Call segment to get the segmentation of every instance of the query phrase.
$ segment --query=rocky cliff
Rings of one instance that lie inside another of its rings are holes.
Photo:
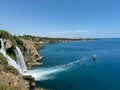
[[[37,66],[42,64],[43,63],[40,63],[40,59],[41,61],[42,57],[38,52],[38,49],[41,48],[43,48],[43,43],[44,45],[43,41],[39,40],[37,39],[39,38],[34,38],[33,40],[33,37],[30,37],[26,39],[26,37],[22,36],[14,36],[15,40],[16,40],[17,44],[21,49],[23,53],[25,61],[28,67]]]
[[[36,66],[42,64],[38,61],[42,59],[42,55],[41,57],[40,54],[38,52],[36,47],[34,46],[36,45],[32,40],[28,40],[22,39],[20,40],[24,43],[23,44],[24,49],[23,50],[22,48],[25,59],[26,63],[27,61],[27,66],[31,67],[32,66]]]
[[[43,41],[36,37],[32,36],[27,37],[23,36],[12,36],[9,32],[1,30],[0,31],[0,38],[2,37],[4,40],[5,48],[7,52],[7,54],[11,56],[11,58],[16,59],[16,58],[14,51],[15,47],[16,49],[16,45],[19,46],[20,49],[22,50],[26,64],[28,68],[34,66],[41,65],[40,61],[42,58],[42,56],[38,53],[38,49],[43,47]]]
[[[30,87],[35,85],[34,80],[35,79],[30,76],[24,76],[25,77],[27,77],[32,78],[28,80],[27,78],[23,78],[24,77],[16,70],[18,69],[16,69],[13,67],[9,65],[8,64],[8,63],[5,57],[0,53],[0,90],[29,90],[30,88]]]
[[[2,54],[1,52],[0,55],[0,81],[1,79],[0,86],[0,90],[29,90],[31,86],[35,86],[34,78],[30,76],[23,76],[13,67],[9,65],[8,64],[7,60]],[[6,31],[0,30],[0,39],[1,37],[3,41],[4,39],[4,44],[7,55],[8,55],[15,60],[16,60],[16,56],[14,50],[16,47],[16,45],[20,47],[20,48],[23,52],[26,63],[28,66],[39,65],[41,64],[37,61],[40,60],[42,58],[38,53],[36,48],[36,44],[31,40],[26,40],[22,38],[17,37],[13,37],[10,33]],[[1,41],[0,43],[0,49],[1,47]]]

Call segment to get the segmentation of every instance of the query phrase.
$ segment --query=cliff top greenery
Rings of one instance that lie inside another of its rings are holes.
[[[13,37],[10,33],[4,30],[0,30],[0,38],[6,39],[10,39],[13,45],[14,48],[16,46],[16,42]]]
[[[12,35],[8,32],[4,30],[0,30],[0,38],[2,38],[7,39],[12,37]]]

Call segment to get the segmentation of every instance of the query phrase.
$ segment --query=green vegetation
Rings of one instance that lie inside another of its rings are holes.
[[[30,75],[26,75],[28,76],[23,76],[23,79],[27,82],[28,82],[30,86],[35,86],[35,82],[34,78]]]
[[[13,37],[15,40],[18,46],[19,45],[23,45],[23,42],[19,39],[22,39],[18,36],[16,36],[14,35]]]
[[[12,35],[8,32],[4,30],[0,30],[0,38],[2,38],[7,39],[12,37]]]
[[[44,42],[51,43],[56,43],[61,42],[65,42],[78,41],[87,41],[96,40],[98,39],[86,38],[57,38],[47,37],[43,37],[41,38]]]
[[[0,38],[9,39],[12,43],[13,48],[15,48],[16,44],[16,42],[13,37],[10,33],[4,30],[0,30]]]
[[[17,59],[16,60],[16,55],[13,53],[8,53],[7,51],[7,55],[9,55],[12,59],[16,61]]]
[[[7,59],[0,53],[0,75],[6,65],[8,65]]]
[[[3,69],[3,71],[12,73],[16,75],[20,74],[19,73],[17,70],[17,68],[16,70],[13,66],[9,66],[6,58],[0,53],[0,73]]]
[[[0,83],[0,90],[17,90],[15,87],[8,85]]]
[[[35,41],[42,41],[42,38],[38,36],[26,35],[22,35],[24,36],[15,36],[18,37],[20,39],[30,40]]]
[[[43,41],[45,43],[52,43],[65,42],[78,41],[89,41],[94,40],[98,40],[100,39],[88,38],[60,38],[46,37],[42,37],[29,35],[25,35],[21,36],[15,36],[20,39],[31,40],[36,42]]]
[[[30,75],[26,75],[28,76],[23,76],[23,79],[26,80],[33,82],[34,82],[34,78]]]
[[[13,66],[8,65],[4,67],[4,71],[8,73],[9,73],[9,72],[14,74],[17,75],[19,74],[18,70],[13,67]]]
[[[9,66],[6,58],[0,53],[0,72],[3,71],[12,73],[16,75],[20,74],[19,73],[18,70],[13,67],[14,66]],[[0,90],[1,90],[1,89],[0,88]]]
[[[26,40],[29,40],[33,38],[33,36],[29,35],[25,35],[22,37]]]
[[[0,53],[0,65],[7,65],[8,63],[6,58]]]
[[[13,50],[16,46],[16,41],[12,35],[8,32],[4,30],[0,30],[0,38],[7,39],[11,41],[12,43],[12,47],[7,49],[6,51],[9,56],[15,60],[16,60],[16,57]],[[0,43],[0,47],[1,49],[1,45]],[[5,44],[6,46],[6,41]]]
[[[9,50],[8,48],[6,52],[7,54],[8,55],[13,59],[16,61],[16,56],[14,51],[13,48],[9,48]]]

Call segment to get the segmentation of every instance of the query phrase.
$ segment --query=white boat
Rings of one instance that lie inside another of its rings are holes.
[[[92,57],[93,60],[96,60],[96,56],[95,53]]]

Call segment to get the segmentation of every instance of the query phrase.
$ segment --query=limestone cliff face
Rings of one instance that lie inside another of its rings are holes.
[[[30,88],[31,86],[35,86],[35,82],[33,77],[29,76],[22,76],[21,74],[17,74],[17,75],[11,72],[5,72],[4,70],[0,72],[0,84],[3,84],[7,86],[15,88],[13,89],[16,90],[30,90]]]
[[[4,41],[4,45],[7,55],[8,55],[15,60],[16,60],[16,56],[14,50],[16,47],[16,45],[22,50],[26,64],[29,66],[32,66],[39,65],[41,64],[37,61],[40,60],[42,58],[37,51],[37,44],[38,44],[40,43],[35,43],[35,42],[31,40],[27,40],[20,38],[16,39],[16,38],[6,31],[4,31],[0,30],[0,39],[1,37]],[[29,90],[31,86],[35,86],[34,78],[30,76],[23,76],[13,67],[8,65],[6,58],[1,54],[3,53],[0,53],[0,90]],[[1,41],[0,43],[0,49],[1,47]]]
[[[41,59],[41,57],[38,53],[36,48],[35,47],[35,43],[29,40],[26,40],[22,39],[23,44],[24,48],[25,46],[28,54],[29,53],[32,60],[36,61],[37,60]]]
[[[20,36],[12,36],[9,32],[5,31],[0,31],[0,37],[4,39],[4,44],[7,54],[9,54],[10,57],[14,59],[16,59],[15,53],[14,50],[16,47],[17,44],[18,46],[22,51],[24,56],[24,58],[26,63],[28,67],[30,67],[40,65],[39,59],[40,61],[42,58],[42,56],[40,56],[37,50],[43,43],[39,38],[32,36],[29,37],[29,39],[27,39],[23,36],[19,37]]]
[[[4,84],[8,86],[14,87],[15,89],[16,90],[28,90],[29,85],[26,85],[24,80],[23,80],[21,75],[15,75],[11,73],[7,73],[3,71],[2,71],[0,75],[0,83],[1,81],[3,85]]]
[[[24,77],[16,70],[18,69],[16,69],[12,66],[8,65],[8,63],[6,57],[4,57],[0,52],[0,90],[29,90],[31,86],[34,86],[35,85],[34,78],[30,76],[24,76]],[[28,78],[30,79],[27,79]]]
[[[10,39],[4,39],[5,43],[5,48],[8,49],[12,47],[13,45]]]
[[[20,39],[22,43],[22,46],[20,45],[21,50],[23,51],[23,55],[24,55],[27,66],[30,67],[40,65],[39,59],[40,61],[42,59],[42,55],[41,57],[37,50],[37,46],[35,45],[38,45],[38,43],[36,44],[37,43],[31,40],[26,40],[22,38],[23,39]],[[39,42],[40,45],[42,43]]]
[[[15,37],[17,38],[10,39],[8,38],[4,39],[5,48],[7,52],[11,57],[11,58],[15,59],[16,57],[14,51],[14,50],[17,44],[20,49],[21,49],[24,56],[25,61],[28,68],[33,66],[37,66],[42,64],[38,61],[42,59],[42,57],[38,52],[37,50],[38,48],[43,46],[43,42],[38,40],[37,38],[33,39],[31,38],[27,40],[22,37]]]

